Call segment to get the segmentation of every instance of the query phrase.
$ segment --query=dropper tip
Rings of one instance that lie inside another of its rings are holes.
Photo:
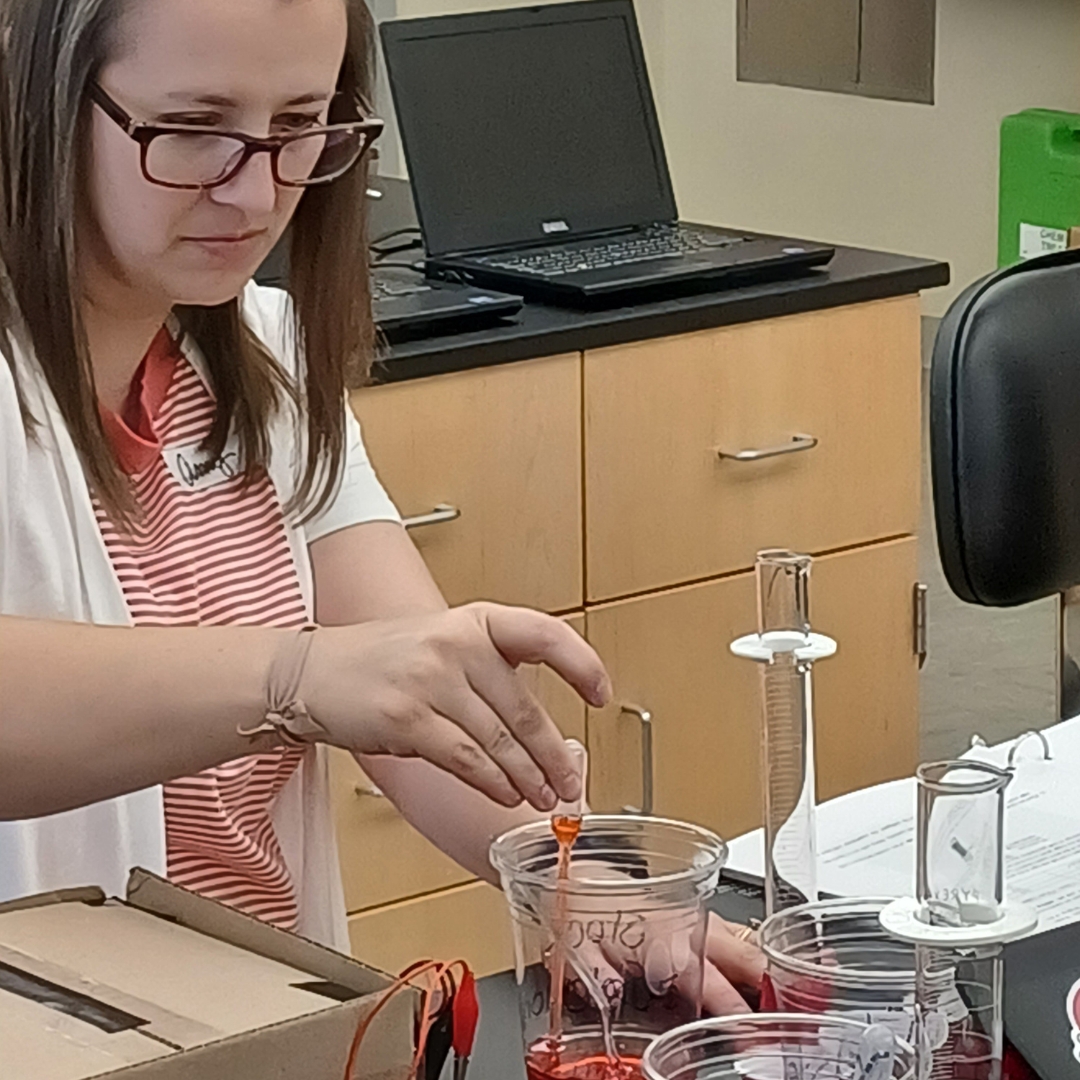
[[[574,764],[575,769],[580,779],[580,791],[577,799],[569,801],[560,801],[553,812],[553,817],[580,819],[583,815],[586,804],[586,797],[588,754],[584,745],[576,739],[570,738],[565,740],[567,750]]]

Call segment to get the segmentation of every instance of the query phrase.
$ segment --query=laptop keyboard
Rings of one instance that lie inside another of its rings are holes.
[[[476,262],[495,268],[546,277],[559,276],[623,266],[666,258],[681,257],[703,251],[736,247],[750,238],[678,226],[658,225],[624,236],[591,243],[586,246],[563,246],[539,249],[527,249],[515,254],[503,253],[476,258]]]

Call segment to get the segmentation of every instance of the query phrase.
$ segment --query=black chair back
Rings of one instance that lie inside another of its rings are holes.
[[[939,330],[932,361],[930,397],[931,471],[940,556],[950,588],[965,601],[986,606],[1011,607],[1080,586],[1080,249],[1046,256],[996,272],[967,289],[952,305]]]

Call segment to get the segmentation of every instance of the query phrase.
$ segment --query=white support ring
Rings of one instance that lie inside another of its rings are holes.
[[[743,636],[731,643],[730,648],[734,655],[759,662],[771,662],[777,653],[794,651],[796,658],[803,661],[815,661],[833,656],[837,650],[837,642],[832,638],[816,633],[805,635],[787,634],[783,632],[771,632],[764,635],[754,634]],[[805,645],[791,646],[801,640],[807,641]]]
[[[918,945],[925,945],[946,949],[959,949],[1007,943],[1028,936],[1038,927],[1038,914],[1032,909],[1020,904],[1005,906],[1000,917],[992,922],[982,925],[959,927],[931,925],[921,918],[922,904],[912,896],[892,901],[880,914],[880,923],[884,930],[901,941]]]

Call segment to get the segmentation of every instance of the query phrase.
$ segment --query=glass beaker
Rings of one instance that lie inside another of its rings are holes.
[[[865,1024],[838,1016],[764,1014],[705,1019],[678,1029],[658,1038],[645,1052],[642,1063],[645,1080],[911,1080],[914,1074],[913,1049],[894,1035],[887,1027]]]
[[[1000,918],[1004,891],[1004,831],[1005,791],[1013,776],[1011,771],[980,761],[944,761],[920,765],[917,772],[916,896],[930,925],[959,927],[989,924]]]
[[[885,1024],[900,1040],[913,1045],[915,1037],[916,947],[892,937],[881,924],[880,916],[891,901],[882,897],[828,900],[792,908],[769,917],[761,926],[761,942],[767,966],[762,993],[762,1008],[768,1011],[840,1015],[869,1024]],[[951,970],[933,975],[937,1009],[945,1014],[961,1005]]]
[[[998,1080],[1003,1054],[1003,946],[994,940],[978,943],[978,937],[1002,918],[1004,894],[1004,830],[1005,792],[1013,773],[984,762],[945,761],[921,765],[917,771],[916,899],[920,905],[919,916],[929,927],[942,927],[962,935],[967,927],[976,932],[965,948],[931,940],[916,945],[917,973],[916,1001],[920,1021],[921,1075],[932,1080],[961,1077],[967,1080]],[[932,987],[946,977],[957,986],[963,1007],[951,1013],[941,1008]]]
[[[892,935],[915,946],[916,976],[915,1003],[919,1080],[1001,1080],[1003,1053],[1003,944],[1029,933],[1037,924],[1037,915],[1020,905],[1006,905],[1004,882],[1004,828],[1005,792],[1013,773],[984,762],[959,760],[924,764],[917,770],[916,895],[891,902],[881,913],[882,925]],[[955,992],[942,999],[938,989],[948,979]]]
[[[634,815],[586,815],[571,852],[568,876],[558,878],[558,845],[549,821],[539,821],[514,829],[493,842],[490,860],[499,873],[511,913],[527,1073],[531,1080],[629,1080],[638,1076],[640,1056],[653,1037],[700,1016],[708,900],[714,894],[728,849],[715,834],[691,824]],[[559,991],[552,984],[552,971],[565,972]],[[562,1008],[552,1017],[552,999],[561,997]]]

